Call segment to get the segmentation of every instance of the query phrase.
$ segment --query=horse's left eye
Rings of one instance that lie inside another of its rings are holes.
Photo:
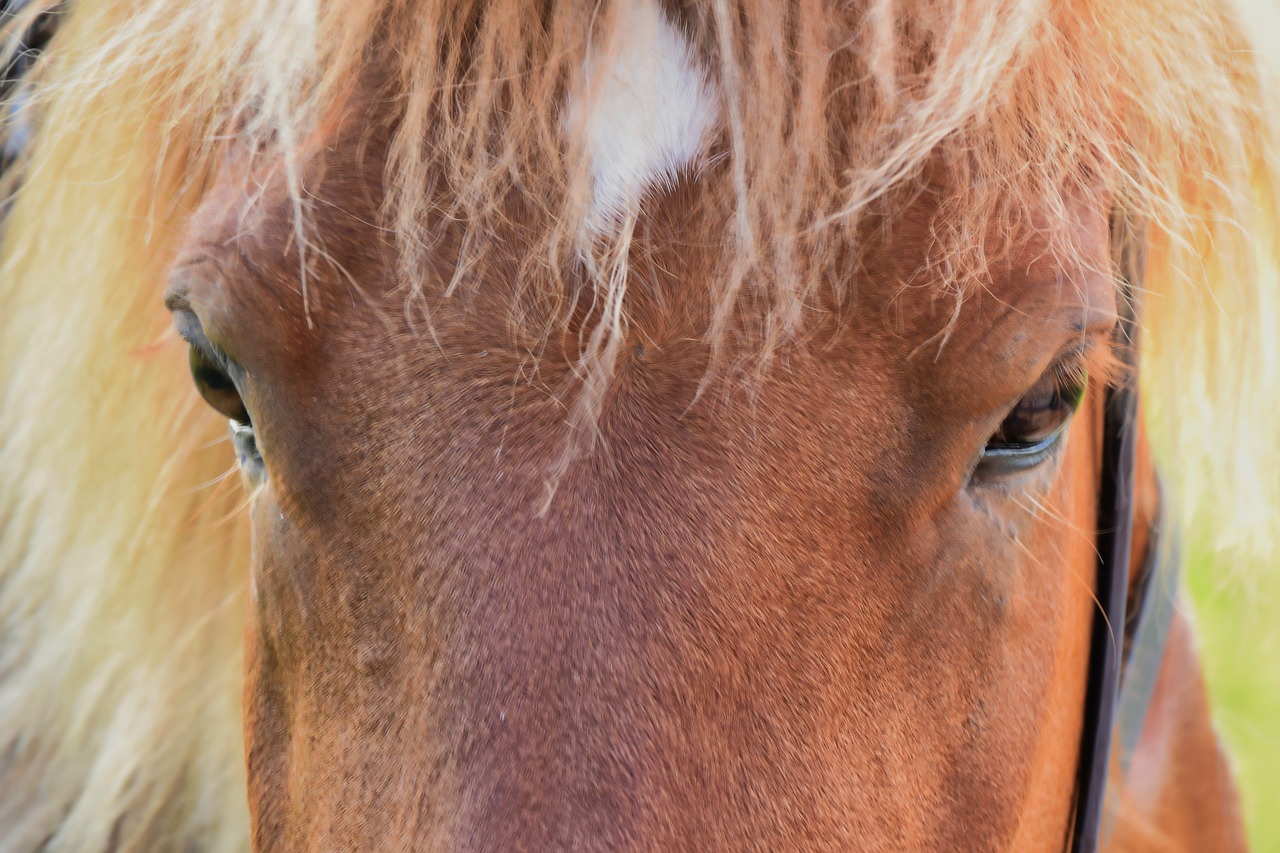
[[[229,431],[241,470],[251,484],[259,484],[265,476],[265,466],[257,441],[256,429],[241,393],[247,375],[244,369],[208,340],[198,320],[190,310],[177,307],[174,314],[176,328],[189,345],[189,363],[191,375],[196,388],[205,401],[228,420]]]
[[[194,344],[190,347],[189,361],[192,377],[197,389],[206,402],[218,412],[233,421],[246,425],[250,424],[250,417],[233,380],[224,366],[213,359]]]
[[[1046,460],[1059,446],[1069,419],[1082,400],[1086,385],[1084,370],[1080,367],[1059,365],[1051,369],[1019,400],[988,441],[975,474],[983,478],[1016,473],[1027,470]]]

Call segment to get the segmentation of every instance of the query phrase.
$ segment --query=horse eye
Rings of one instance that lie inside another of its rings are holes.
[[[197,389],[203,398],[217,411],[238,424],[249,425],[251,421],[242,399],[233,381],[224,368],[196,347],[191,346],[189,356],[190,370]]]
[[[1061,443],[1067,423],[1085,395],[1086,379],[1082,369],[1059,365],[1050,370],[1019,400],[987,442],[975,474],[981,477],[996,477],[1025,471],[1047,460]]]

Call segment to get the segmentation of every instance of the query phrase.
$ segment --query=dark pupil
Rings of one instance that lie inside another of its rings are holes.
[[[1077,380],[1065,378],[1056,371],[1050,371],[1018,403],[1005,419],[990,440],[988,445],[1007,446],[1034,445],[1048,438],[1061,427],[1078,406],[1083,396],[1085,384],[1082,377]]]
[[[243,424],[251,423],[247,411],[233,382],[220,366],[193,347],[190,351],[189,362],[192,376],[199,393],[218,412],[231,419]]]

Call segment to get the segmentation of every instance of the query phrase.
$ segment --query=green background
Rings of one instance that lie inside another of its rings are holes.
[[[1223,555],[1212,555],[1202,550],[1192,555],[1186,568],[1193,622],[1196,626],[1218,730],[1226,741],[1237,772],[1252,847],[1255,853],[1280,853],[1280,574],[1274,565],[1245,567]]]

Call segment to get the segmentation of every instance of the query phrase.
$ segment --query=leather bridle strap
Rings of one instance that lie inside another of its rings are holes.
[[[1138,426],[1137,421],[1136,328],[1133,295],[1134,284],[1142,280],[1141,248],[1121,215],[1113,225],[1113,239],[1118,239],[1120,269],[1123,275],[1119,348],[1130,368],[1123,384],[1108,388],[1104,404],[1101,477],[1097,524],[1096,609],[1091,632],[1090,652],[1080,756],[1077,773],[1074,818],[1069,849],[1074,853],[1092,853],[1098,849],[1120,677],[1129,578],[1134,502],[1134,474]]]
[[[1142,563],[1132,585],[1125,634],[1124,660],[1116,718],[1113,749],[1118,753],[1115,763],[1122,779],[1127,778],[1135,757],[1148,714],[1153,703],[1176,611],[1178,582],[1181,557],[1176,531],[1164,530],[1163,509],[1151,526]],[[1106,842],[1117,816],[1112,808],[1103,814],[1101,839]]]
[[[1128,623],[1126,627],[1125,653],[1115,734],[1119,768],[1123,778],[1128,776],[1149,710],[1153,702],[1177,606],[1177,595],[1181,558],[1178,538],[1174,532],[1163,530],[1162,520],[1158,519],[1152,526],[1143,564],[1131,590]],[[1108,822],[1104,820],[1103,835],[1105,840]]]

